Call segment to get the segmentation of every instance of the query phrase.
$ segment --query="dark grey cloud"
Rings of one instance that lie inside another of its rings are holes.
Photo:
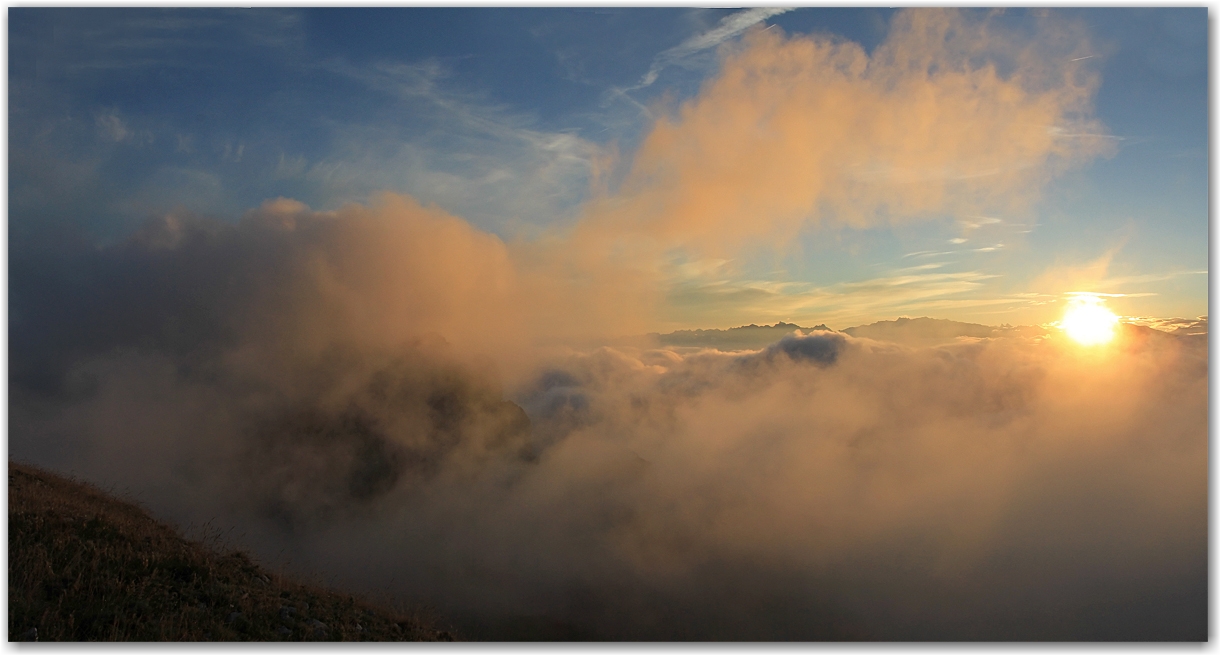
[[[820,332],[814,334],[802,336],[790,335],[784,337],[774,344],[765,349],[766,356],[771,359],[781,353],[794,361],[804,361],[826,366],[832,365],[837,361],[840,351],[845,345],[846,341],[843,336],[832,332]]]

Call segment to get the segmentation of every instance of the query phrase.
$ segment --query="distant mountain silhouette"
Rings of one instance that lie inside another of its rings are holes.
[[[847,328],[840,332],[853,337],[884,341],[915,347],[928,347],[952,343],[962,338],[1019,337],[1038,337],[1046,334],[1053,329],[1045,325],[1012,326],[1008,325],[994,326],[925,317],[913,318],[902,318]],[[713,348],[724,350],[757,350],[768,346],[797,330],[807,334],[813,331],[835,331],[823,324],[812,327],[802,327],[792,323],[780,322],[773,325],[750,325],[726,329],[681,330],[666,334],[650,334],[660,345]],[[1159,319],[1155,327],[1124,323],[1122,329],[1132,337],[1157,339],[1173,337],[1207,340],[1207,316],[1194,319]]]
[[[804,327],[791,323],[779,322],[774,325],[750,325],[726,329],[713,329],[681,330],[666,334],[652,334],[661,345],[716,348],[722,350],[753,350],[762,348],[797,330],[804,332],[823,330],[833,331],[824,324],[811,327]]]
[[[931,346],[954,342],[960,337],[983,338],[997,336],[1002,329],[986,325],[923,317],[913,319],[904,317],[891,321],[881,321],[866,325],[848,328],[842,331],[850,336],[897,343],[913,346]]]
[[[932,346],[955,342],[959,337],[984,338],[1025,329],[1041,333],[1045,329],[1034,327],[1026,328],[998,327],[941,319],[904,317],[893,320],[846,328],[842,333],[855,337],[898,343],[913,346]],[[661,345],[714,348],[722,350],[753,350],[763,348],[798,330],[807,333],[813,331],[835,331],[824,324],[806,328],[792,323],[780,322],[773,325],[750,325],[726,329],[709,329],[681,330],[665,334],[651,334]]]

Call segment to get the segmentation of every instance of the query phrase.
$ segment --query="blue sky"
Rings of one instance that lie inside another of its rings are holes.
[[[631,172],[637,150],[661,118],[698,99],[721,74],[722,56],[750,31],[778,27],[784,39],[808,36],[857,43],[872,54],[890,34],[896,12],[888,9],[303,9],[9,9],[10,248],[33,247],[65,232],[99,244],[118,242],[149,218],[178,210],[231,220],[271,198],[288,197],[325,211],[387,190],[416,196],[511,242],[584,221],[595,170],[610,195]],[[1070,60],[1099,79],[1089,104],[1109,147],[1044,175],[1031,191],[1036,198],[1001,216],[926,212],[911,221],[837,222],[813,217],[782,247],[678,253],[663,279],[667,301],[656,328],[715,327],[781,320],[838,327],[909,314],[998,324],[1055,321],[1067,291],[1108,292],[1115,311],[1134,317],[1190,317],[1207,314],[1208,191],[1207,8],[1012,10],[989,19],[994,28],[1018,40],[1061,25],[1089,51]]]

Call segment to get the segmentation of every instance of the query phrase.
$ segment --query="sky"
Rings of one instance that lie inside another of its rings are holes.
[[[693,203],[639,187],[647,165],[692,166],[695,160],[649,161],[649,146],[668,128],[711,149],[693,157],[733,166],[744,143],[715,143],[681,112],[702,107],[708,133],[751,129],[751,125],[715,122],[716,91],[752,29],[780,39],[855,44],[866,59],[897,37],[891,9],[271,9],[13,9],[10,13],[10,234],[16,249],[62,230],[95,244],[119,242],[151,218],[178,211],[233,221],[264,202],[283,196],[324,212],[394,191],[442,209],[509,243],[538,241],[595,222],[599,200]],[[788,202],[726,208],[728,216],[681,228],[690,234],[755,223],[731,248],[667,235],[647,264],[662,295],[644,327],[650,331],[784,321],[844,327],[902,316],[930,316],[991,324],[1045,323],[1059,318],[1067,291],[1108,292],[1110,305],[1123,316],[1191,318],[1207,314],[1207,101],[1206,8],[967,11],[962,16],[988,39],[940,49],[975,74],[997,64],[1001,82],[1061,103],[1055,108],[1029,106],[1053,138],[1030,149],[1017,142],[1032,135],[1009,124],[974,125],[1006,91],[976,87],[982,105],[965,105],[956,122],[897,165],[882,148],[846,153],[869,129],[796,93],[773,101],[805,114],[778,143],[750,141],[777,169],[757,168],[774,198],[807,185]],[[928,88],[927,107],[899,89],[867,101],[900,114],[954,101],[951,88]],[[787,168],[784,141],[836,144],[813,160]],[[806,80],[808,87],[874,93],[880,74],[841,80]],[[862,182],[876,199],[836,209],[826,190]],[[933,186],[941,196],[888,205],[879,197]],[[765,124],[768,108],[756,103],[741,120]],[[712,169],[691,174],[715,185]]]
[[[9,8],[8,455],[116,491],[181,530],[214,525],[266,567],[356,594],[434,609],[470,640],[1206,640],[1208,635],[1208,218],[1207,9],[928,9],[57,9]],[[781,322],[784,327],[662,336],[648,333]]]

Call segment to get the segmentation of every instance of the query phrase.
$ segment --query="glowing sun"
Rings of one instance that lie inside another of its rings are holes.
[[[1101,298],[1083,294],[1071,299],[1060,326],[1067,335],[1082,345],[1090,346],[1104,344],[1113,339],[1119,318],[1105,307]]]

